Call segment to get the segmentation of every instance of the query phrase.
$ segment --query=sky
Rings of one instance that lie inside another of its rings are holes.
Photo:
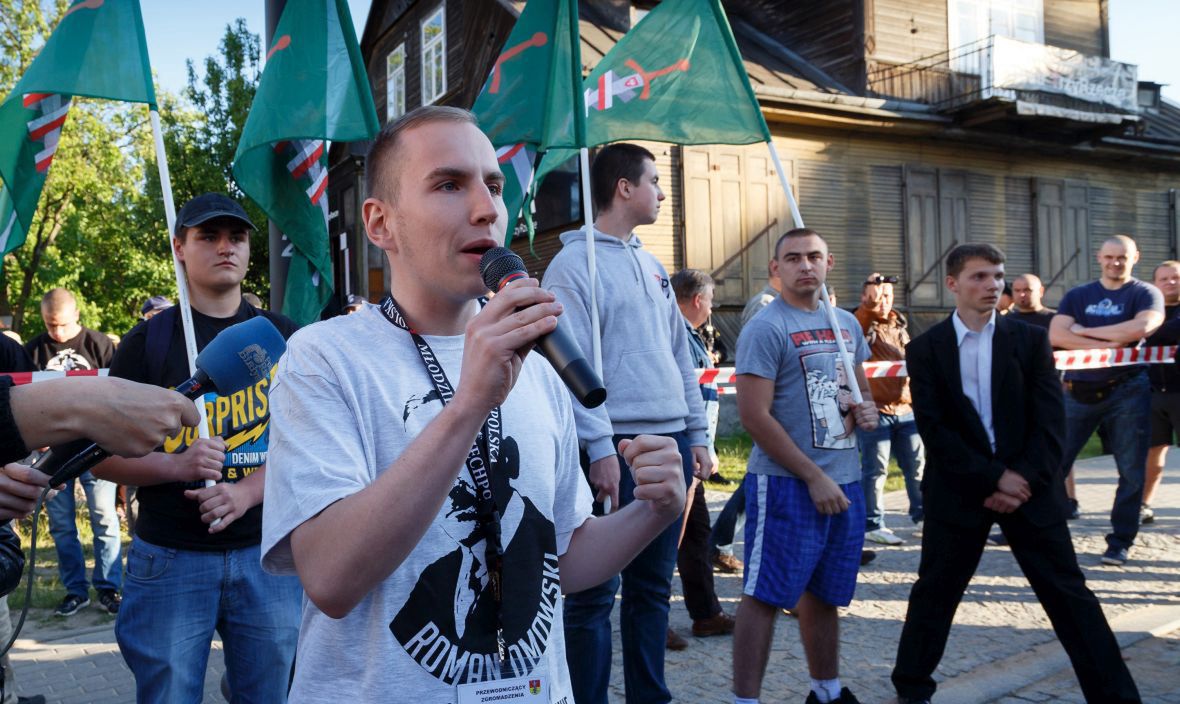
[[[141,0],[151,61],[162,87],[175,94],[186,85],[185,59],[193,59],[199,68],[205,57],[216,53],[218,43],[228,23],[239,17],[244,17],[250,30],[263,35],[265,0],[201,0],[197,2],[182,2],[178,0]],[[1180,26],[1180,0],[1109,0],[1111,53],[1112,59],[1139,65],[1139,79],[1171,84],[1162,91],[1172,102],[1180,104],[1180,54],[1176,47],[1175,28]],[[358,37],[362,34],[371,0],[348,0]]]
[[[200,0],[193,2],[178,0],[140,0],[151,64],[160,87],[174,94],[179,93],[187,84],[186,59],[192,59],[199,70],[205,57],[217,54],[218,45],[227,25],[240,17],[245,19],[249,30],[264,38],[265,28],[264,19],[266,0]],[[371,0],[348,0],[358,40],[362,35]],[[261,50],[265,56],[265,45]]]
[[[1175,30],[1180,24],[1180,3],[1175,0],[1109,0],[1111,59],[1139,65],[1138,79],[1168,84],[1161,93],[1173,103],[1180,104],[1180,53],[1175,42]]]

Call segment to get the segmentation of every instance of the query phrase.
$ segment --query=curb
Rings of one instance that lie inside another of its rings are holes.
[[[1056,638],[1027,652],[980,666],[971,671],[939,683],[937,698],[938,704],[976,704],[993,701],[1058,673],[1071,667],[1069,659]],[[1110,624],[1121,648],[1125,649],[1141,641],[1180,629],[1180,604],[1159,604],[1124,613],[1111,620]]]
[[[75,638],[105,631],[113,631],[114,624],[113,623],[102,624],[64,631],[51,637],[42,637],[34,638],[23,636],[18,638],[14,647],[21,646],[28,648],[34,645],[41,645],[60,642]]]

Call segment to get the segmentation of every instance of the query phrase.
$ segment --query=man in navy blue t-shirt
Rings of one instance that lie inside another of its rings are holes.
[[[1139,511],[1142,497],[1149,440],[1150,385],[1144,365],[1066,372],[1066,440],[1063,469],[1068,472],[1082,446],[1105,419],[1118,420],[1105,426],[1120,476],[1111,515],[1112,532],[1105,537],[1108,545],[1101,562],[1111,565],[1124,565],[1139,528]],[[1117,348],[1138,345],[1164,321],[1163,296],[1155,286],[1132,278],[1132,270],[1140,255],[1133,238],[1118,234],[1103,242],[1097,257],[1101,270],[1100,280],[1072,288],[1062,300],[1049,328],[1051,345],[1063,349]]]

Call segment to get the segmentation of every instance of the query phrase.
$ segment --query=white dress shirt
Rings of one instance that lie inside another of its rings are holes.
[[[956,310],[952,317],[959,350],[959,364],[963,392],[977,412],[982,421],[993,451],[996,447],[992,404],[991,381],[993,338],[995,329],[996,313],[993,309],[990,319],[981,332],[974,332],[967,327]]]

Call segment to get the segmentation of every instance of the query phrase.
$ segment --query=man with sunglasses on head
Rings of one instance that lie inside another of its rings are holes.
[[[903,474],[909,502],[909,516],[914,524],[920,524],[924,517],[920,484],[925,462],[924,448],[914,419],[908,377],[869,378],[873,398],[878,403],[879,419],[876,429],[869,431],[858,429],[862,470],[861,485],[865,495],[866,539],[884,545],[899,545],[904,541],[885,525],[883,500],[885,481],[891,452],[897,459]],[[871,353],[868,361],[904,361],[905,347],[910,341],[906,319],[893,309],[895,276],[884,276],[874,271],[863,281],[861,303],[854,313],[862,328]]]

